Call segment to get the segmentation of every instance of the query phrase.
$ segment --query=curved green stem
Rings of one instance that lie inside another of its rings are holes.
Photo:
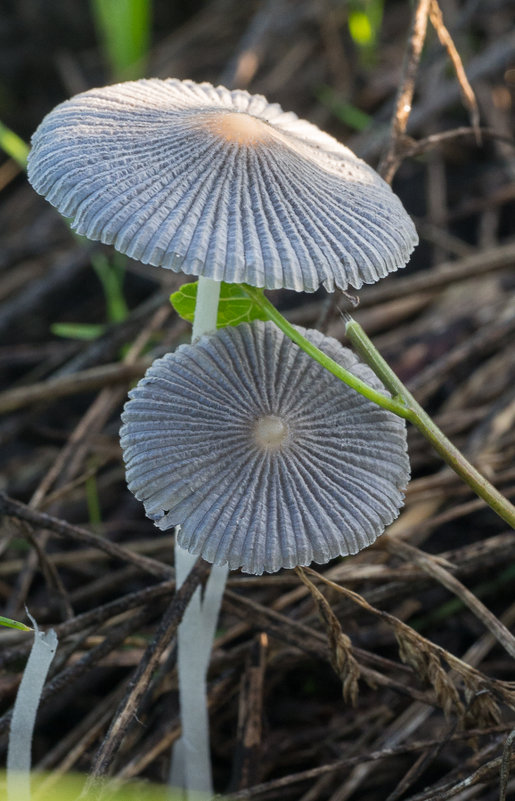
[[[411,422],[433,446],[446,463],[506,522],[515,529],[515,508],[464,456],[448,439],[414,398],[380,354],[357,322],[346,314],[346,333],[351,343],[362,358],[373,370],[392,394],[393,398],[388,399],[358,379],[323,353],[298,332],[275,308],[264,296],[262,290],[243,285],[243,289],[261,309],[281,330],[314,359],[349,386],[372,401]]]
[[[496,513],[511,526],[515,529],[515,508],[464,456],[458,448],[452,444],[411,394],[377,350],[360,325],[347,314],[346,332],[350,341],[358,353],[369,365],[383,382],[390,392],[402,395],[413,414],[409,418],[449,466],[470,486],[479,497],[483,498]]]
[[[410,411],[403,399],[395,393],[393,398],[389,398],[371,387],[334,361],[305,338],[294,326],[289,323],[263,294],[262,290],[242,284],[243,289],[262,310],[270,320],[274,322],[282,331],[309,355],[342,381],[362,395],[383,408],[395,413],[400,416],[410,420]]]

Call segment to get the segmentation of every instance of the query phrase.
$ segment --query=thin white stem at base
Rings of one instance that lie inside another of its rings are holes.
[[[195,592],[185,613],[178,632],[178,672],[182,736],[174,749],[171,776],[171,786],[184,788],[186,801],[196,801],[212,794],[212,786],[206,677],[219,611],[228,573],[227,567],[213,566],[202,599],[200,589]],[[175,553],[177,587],[182,584],[197,559],[176,544]]]
[[[174,787],[183,789],[185,801],[202,801],[213,794],[209,739],[209,725],[206,677],[220,607],[228,573],[228,568],[213,566],[202,598],[200,587],[193,595],[178,630],[178,679],[182,735],[174,748],[169,783]],[[196,342],[203,334],[215,331],[221,283],[202,277],[198,281],[197,297],[191,342]],[[176,586],[180,587],[198,558],[190,554],[175,542]]]

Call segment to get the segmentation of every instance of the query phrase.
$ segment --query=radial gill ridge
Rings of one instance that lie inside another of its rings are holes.
[[[104,242],[140,261],[196,275],[263,287],[313,291],[323,284],[330,290],[361,287],[405,265],[418,239],[412,222],[390,187],[371,168],[335,139],[261,96],[190,81],[148,79],[88,90],[59,105],[45,117],[34,135],[28,164],[29,180],[72,224],[81,235]]]
[[[397,516],[409,477],[405,422],[357,394],[304,353],[273,324],[255,321],[205,336],[194,345],[184,345],[155,362],[130,395],[122,416],[121,440],[129,488],[144,504],[147,515],[163,530],[180,524],[179,545],[211,562],[255,574],[317,562],[322,564],[337,556],[354,553],[372,543]],[[308,339],[343,366],[380,391],[386,391],[370,369],[336,341],[315,331],[303,331]]]

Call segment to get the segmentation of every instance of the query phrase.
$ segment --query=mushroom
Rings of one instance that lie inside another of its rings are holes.
[[[186,345],[154,362],[132,393],[122,415],[121,440],[129,488],[144,504],[147,515],[163,530],[180,524],[178,541],[183,548],[215,564],[256,574],[318,562],[325,563],[336,556],[352,554],[372,543],[397,516],[409,476],[405,422],[352,390],[318,364],[271,323],[256,321],[204,336],[194,345]],[[374,388],[386,392],[376,375],[348,349],[317,331],[301,331],[314,345]]]
[[[190,81],[147,79],[89,90],[57,106],[45,117],[33,137],[28,163],[29,180],[71,223],[78,233],[110,245],[137,260],[214,280],[312,292],[322,284],[330,291],[372,283],[405,265],[417,241],[415,227],[396,196],[375,171],[334,138],[259,95]]]
[[[149,79],[87,91],[63,103],[47,115],[33,136],[28,162],[29,181],[70,221],[78,233],[105,243],[140,261],[199,276],[193,341],[215,329],[220,280],[261,287],[313,292],[322,284],[328,290],[358,288],[404,266],[417,242],[415,227],[389,186],[367,165],[328,134],[258,95],[189,81]],[[181,710],[193,703],[192,724],[180,747],[191,749],[185,757],[186,787],[210,791],[204,689],[190,680],[188,702],[181,687]],[[190,654],[203,678],[228,568],[214,567],[206,590],[209,602],[202,605],[197,592],[179,630],[179,673],[184,677],[181,637],[191,643],[191,625],[203,628],[204,654]],[[269,458],[285,453],[280,419],[275,414],[255,426],[255,443],[268,441]],[[193,563],[188,553],[176,545],[177,583],[181,583]],[[138,430],[126,416],[125,433]],[[134,397],[125,414],[130,415],[138,402]],[[266,563],[271,567],[285,559],[273,557]],[[260,565],[246,557],[249,568]],[[380,532],[374,517],[373,536]],[[187,533],[178,536],[186,545]]]

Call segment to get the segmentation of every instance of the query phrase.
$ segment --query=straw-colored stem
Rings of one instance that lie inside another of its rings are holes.
[[[447,438],[418,403],[379,353],[360,325],[347,315],[346,333],[354,348],[382,381],[393,397],[387,398],[376,391],[344,369],[300,334],[298,330],[287,321],[264,296],[262,291],[243,284],[243,289],[276,325],[301,348],[333,374],[353,389],[384,408],[404,418],[416,426],[444,460],[506,523],[515,528],[515,508],[464,456]]]

